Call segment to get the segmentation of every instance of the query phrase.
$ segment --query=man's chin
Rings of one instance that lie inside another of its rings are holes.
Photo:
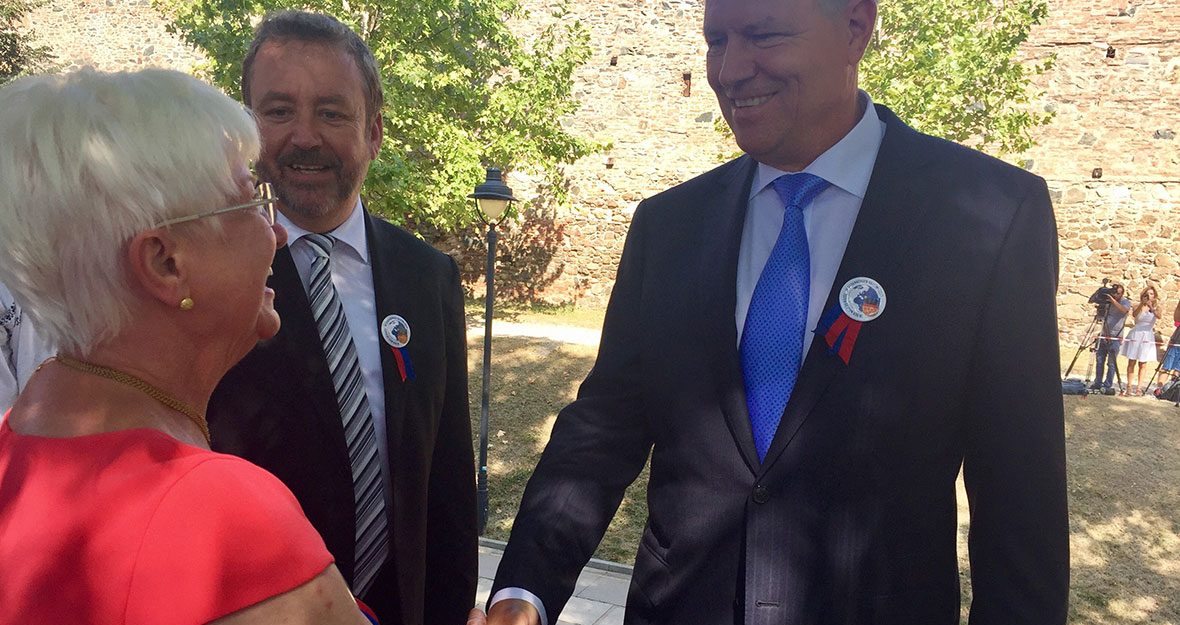
[[[285,214],[293,214],[312,219],[323,217],[331,212],[333,204],[330,199],[336,195],[325,191],[307,191],[298,190],[294,192],[278,193],[281,203],[281,207]]]
[[[272,308],[268,308],[267,310],[261,311],[256,329],[259,340],[267,340],[273,338],[281,328],[281,319],[278,313]]]

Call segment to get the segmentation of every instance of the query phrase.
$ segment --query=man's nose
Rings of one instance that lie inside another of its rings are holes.
[[[715,52],[715,62],[717,66],[717,83],[727,89],[735,87],[756,74],[756,64],[748,46],[740,41],[731,41],[725,44],[721,50]]]
[[[317,147],[323,142],[315,122],[314,116],[304,115],[299,115],[294,121],[292,129],[291,141],[293,145],[300,148],[307,149]]]

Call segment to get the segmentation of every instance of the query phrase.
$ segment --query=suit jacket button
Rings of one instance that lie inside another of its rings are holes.
[[[756,504],[766,504],[770,499],[770,490],[764,486],[760,484],[753,489],[753,499]]]

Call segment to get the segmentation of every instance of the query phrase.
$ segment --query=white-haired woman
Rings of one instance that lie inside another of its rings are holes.
[[[203,412],[215,384],[259,339],[273,336],[280,326],[266,279],[275,248],[285,243],[286,231],[273,223],[273,201],[258,195],[247,165],[259,152],[255,122],[241,106],[198,80],[166,69],[106,75],[86,69],[75,74],[22,79],[0,90],[0,276],[59,354],[34,373],[0,428],[0,624],[55,623],[197,624],[202,623],[365,623],[331,557],[288,490],[269,474],[243,460],[211,452]]]

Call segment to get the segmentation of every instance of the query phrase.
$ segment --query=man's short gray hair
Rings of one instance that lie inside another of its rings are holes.
[[[817,0],[820,7],[824,12],[830,15],[837,13],[848,6],[853,0]],[[875,4],[877,4],[879,0],[870,0]]]
[[[132,295],[123,261],[129,239],[165,219],[206,212],[241,193],[233,167],[256,159],[260,144],[254,119],[243,107],[214,88],[180,72],[159,69],[109,74],[86,69],[71,74],[28,77],[0,89],[0,275],[46,339],[67,352],[84,356],[105,341],[117,336],[131,319],[128,304]]]
[[[383,90],[375,58],[371,50],[361,37],[346,25],[331,16],[295,10],[287,10],[268,14],[256,28],[254,37],[243,60],[240,86],[243,102],[249,106],[251,99],[251,82],[254,62],[261,47],[269,41],[296,41],[334,45],[345,51],[352,57],[361,73],[363,81],[362,85],[365,95],[366,121],[371,123],[380,112],[384,103]]]

